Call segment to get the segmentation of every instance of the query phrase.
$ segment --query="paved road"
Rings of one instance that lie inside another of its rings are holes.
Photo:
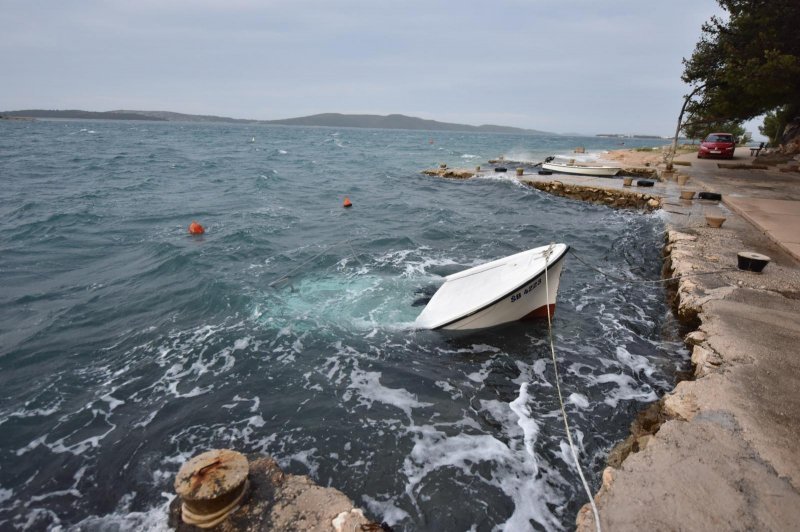
[[[738,148],[735,153],[735,158],[730,161],[703,159],[697,159],[695,155],[682,155],[675,160],[692,162],[690,167],[678,167],[678,171],[682,171],[693,177],[694,182],[706,190],[722,193],[724,204],[749,221],[796,259],[800,261],[800,173],[755,169],[730,169],[723,166],[730,163],[752,164],[753,158],[749,156],[749,148]]]

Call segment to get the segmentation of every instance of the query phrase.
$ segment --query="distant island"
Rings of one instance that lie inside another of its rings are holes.
[[[96,112],[77,110],[37,110],[4,111],[0,113],[0,117],[5,118],[50,118],[73,119],[99,119],[122,120],[158,120],[162,121],[165,119],[159,118],[149,117],[139,113],[122,111]]]
[[[658,135],[653,135],[631,134],[611,134],[605,133],[603,134],[597,134],[596,137],[615,138],[624,138],[647,139],[667,139],[672,137],[666,137]]]
[[[555,133],[537,130],[487,124],[478,126],[442,122],[397,114],[385,115],[372,115],[327,113],[295,118],[276,120],[262,120],[240,119],[211,115],[196,115],[162,111],[119,110],[103,112],[96,112],[77,110],[52,110],[32,109],[0,112],[0,116],[11,118],[23,117],[28,118],[93,119],[126,120],[141,120],[197,122],[234,123],[297,126],[316,126],[441,131],[496,133],[503,133],[533,135],[558,135]]]

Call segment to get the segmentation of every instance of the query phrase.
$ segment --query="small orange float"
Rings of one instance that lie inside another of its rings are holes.
[[[188,230],[190,234],[195,235],[199,235],[204,234],[205,230],[204,227],[195,221],[193,221],[189,226]]]
[[[344,198],[343,207],[346,208],[352,207],[352,204],[348,196]]]

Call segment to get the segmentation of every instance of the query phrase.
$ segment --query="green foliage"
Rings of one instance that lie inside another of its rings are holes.
[[[787,123],[792,117],[794,113],[790,106],[783,106],[767,113],[764,117],[763,125],[759,127],[759,132],[769,139],[769,144],[776,147],[781,141],[782,133]]]
[[[692,85],[703,86],[698,98],[689,105],[689,112],[696,117],[702,117],[705,121],[744,120],[758,116],[770,110],[787,105],[800,110],[800,5],[799,0],[716,0],[729,15],[726,19],[713,17],[703,25],[701,37],[690,59],[684,61],[683,81]]]
[[[702,140],[706,138],[708,134],[716,132],[730,133],[737,139],[737,143],[742,143],[749,142],[750,138],[750,134],[745,131],[741,121],[731,120],[705,120],[701,117],[691,114],[682,128],[682,130],[687,138],[697,140]]]

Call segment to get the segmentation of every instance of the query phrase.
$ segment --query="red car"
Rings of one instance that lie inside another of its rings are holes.
[[[697,156],[699,158],[712,158],[716,157],[721,158],[733,159],[735,146],[735,140],[733,135],[728,133],[710,133],[701,144]]]

